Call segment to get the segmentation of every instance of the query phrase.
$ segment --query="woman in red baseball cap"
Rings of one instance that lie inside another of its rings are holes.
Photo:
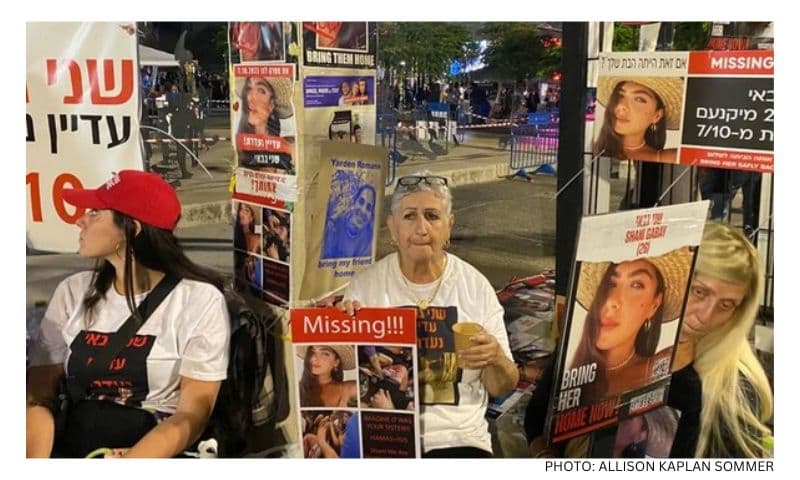
[[[213,408],[221,382],[226,376],[230,330],[228,313],[222,292],[224,280],[217,272],[197,265],[187,258],[173,232],[180,217],[181,205],[173,189],[156,174],[124,169],[98,188],[66,190],[63,195],[65,201],[86,211],[78,221],[80,256],[97,259],[95,270],[73,274],[58,285],[42,321],[40,339],[34,349],[27,379],[27,457],[65,456],[78,458],[103,452],[133,457],[172,457],[182,452],[202,434]],[[49,408],[56,397],[58,384],[65,375],[73,403],[62,425]],[[148,317],[135,310],[151,291],[169,292]],[[136,334],[126,336],[119,330],[133,316]],[[111,358],[107,367],[91,366],[95,358]],[[172,291],[163,287],[173,283]]]

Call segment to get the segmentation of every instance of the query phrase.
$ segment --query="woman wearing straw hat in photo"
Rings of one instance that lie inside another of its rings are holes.
[[[281,137],[291,144],[294,134],[293,121],[294,114],[291,102],[292,96],[291,78],[257,77],[246,77],[240,93],[241,111],[237,130],[237,134],[250,134]],[[249,168],[257,168],[261,170],[274,170],[278,173],[294,170],[291,155],[285,152],[253,151],[243,149],[237,137],[237,149],[240,159],[240,163]]]
[[[303,359],[303,372],[299,383],[300,389],[300,401],[301,407],[340,407],[355,406],[358,392],[358,387],[355,380],[344,381],[344,370],[353,370],[355,366],[355,354],[353,346],[339,345],[311,345],[307,347],[298,347],[296,353],[299,358]]]
[[[595,141],[594,154],[622,160],[626,159],[672,163],[676,161],[677,149],[664,149],[668,130],[678,130],[681,118],[683,93],[683,77],[599,77],[597,101],[605,107],[602,127]]]
[[[677,319],[680,315],[692,260],[692,250],[688,247],[681,247],[661,256],[631,260],[618,263],[600,262],[585,262],[581,264],[577,301],[587,312],[580,341],[572,362],[572,368],[597,363],[596,380],[584,388],[581,400],[586,404],[646,385],[653,376],[653,355],[659,343],[662,324]]]

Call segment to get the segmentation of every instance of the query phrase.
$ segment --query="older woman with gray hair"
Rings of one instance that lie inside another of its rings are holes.
[[[361,307],[413,307],[418,309],[417,324],[422,435],[424,457],[477,458],[492,456],[491,440],[485,415],[489,395],[502,396],[511,391],[518,381],[518,371],[512,360],[503,320],[503,310],[489,281],[474,267],[447,251],[454,219],[451,195],[446,178],[425,171],[399,178],[391,202],[391,212],[386,221],[396,251],[357,274],[346,289],[340,308],[350,313]],[[468,346],[456,350],[454,326],[468,322],[478,330],[468,337]]]

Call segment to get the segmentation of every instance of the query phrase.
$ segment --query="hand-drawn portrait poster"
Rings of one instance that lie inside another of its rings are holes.
[[[299,295],[300,301],[321,298],[344,286],[355,273],[372,262],[374,258],[376,237],[380,222],[385,181],[387,152],[383,148],[365,145],[328,141],[322,142],[318,157],[310,154],[306,160],[307,168],[301,179],[300,189],[304,194],[304,201],[296,215],[301,216],[304,223],[303,231],[307,232],[304,248],[295,250],[305,252],[304,270]]]

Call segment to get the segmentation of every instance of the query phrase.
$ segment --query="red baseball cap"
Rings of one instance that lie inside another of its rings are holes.
[[[171,231],[176,227],[181,214],[181,207],[180,202],[173,188],[157,174],[134,170],[123,170],[117,173],[103,185],[95,189],[64,189],[63,198],[67,203],[79,207],[94,209],[112,209],[155,227]]]

